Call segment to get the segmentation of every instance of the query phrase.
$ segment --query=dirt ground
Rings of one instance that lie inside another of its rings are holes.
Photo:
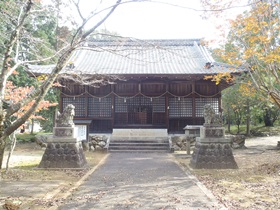
[[[101,159],[107,154],[101,151],[93,152],[89,151],[85,152],[86,158],[88,163],[88,167],[83,170],[39,170],[36,168],[39,164],[44,153],[44,149],[34,143],[23,143],[17,145],[15,149],[9,163],[9,169],[7,173],[2,173],[2,180],[8,181],[21,180],[19,181],[40,180],[44,181],[51,180],[61,180],[69,182],[77,181],[77,178],[82,176],[93,167],[98,164]],[[4,162],[4,169],[5,169],[8,150],[5,155]]]
[[[276,146],[278,141],[280,141],[280,136],[273,136],[271,137],[263,137],[247,139],[245,144],[248,149],[237,149],[233,150],[234,156],[239,168],[234,170],[229,169],[225,170],[194,170],[190,169],[192,174],[196,176],[216,197],[221,202],[229,209],[280,209],[280,151]],[[37,170],[36,167],[39,163],[44,152],[45,151],[34,143],[28,143],[24,144],[18,144],[11,160],[8,173],[2,173],[2,181],[57,181],[62,188],[60,190],[65,192],[71,188],[79,178],[83,177],[90,169],[97,165],[99,161],[103,159],[106,153],[102,152],[86,152],[89,168],[82,170]],[[186,155],[186,152],[175,152],[174,155],[180,164],[187,169],[189,169],[190,156]],[[52,201],[50,200],[35,199],[31,201],[38,206],[50,206]],[[8,199],[8,197],[0,197],[0,203]],[[56,197],[54,199],[60,199]]]
[[[258,209],[280,209],[280,148],[277,148],[277,142],[280,141],[280,136],[274,136],[270,137],[263,137],[247,139],[245,144],[248,149],[237,149],[233,150],[234,156],[239,168],[240,169],[212,170],[207,170],[201,169],[191,170],[191,173],[197,177],[215,196],[215,197],[229,209],[251,209],[249,210]],[[181,165],[187,168],[191,158],[190,156],[182,155],[178,153],[177,158]]]
[[[0,177],[0,182],[11,183],[19,183],[18,191],[19,190],[23,189],[23,196],[19,196],[16,192],[18,185],[14,184],[10,189],[12,196],[5,196],[6,194],[2,192],[0,187],[0,210],[4,209],[2,205],[9,204],[10,206],[9,210],[16,210],[18,205],[22,209],[32,209],[37,210],[44,209],[48,209],[56,205],[56,203],[60,200],[62,195],[71,190],[79,180],[87,174],[91,170],[105,157],[107,153],[103,151],[87,151],[85,154],[88,164],[86,168],[81,170],[69,170],[65,169],[59,170],[43,170],[37,168],[44,153],[44,149],[34,143],[22,143],[17,145],[11,159],[10,160],[8,172],[5,172],[6,161],[8,152],[8,150],[5,155],[2,173],[2,180]],[[36,195],[25,196],[28,194],[28,189],[24,189],[23,183],[34,183],[35,186],[37,182],[38,184],[37,188],[43,187],[45,189],[33,190]],[[40,192],[45,190],[50,192]],[[28,206],[28,208],[24,208],[23,206]]]

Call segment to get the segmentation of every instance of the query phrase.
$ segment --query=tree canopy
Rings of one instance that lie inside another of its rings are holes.
[[[253,83],[256,90],[261,91],[267,98],[269,100],[276,104],[280,108],[280,73],[279,68],[280,54],[279,37],[280,21],[279,17],[280,13],[280,5],[272,1],[253,1],[254,3],[249,10],[237,16],[235,20],[230,20],[230,31],[227,38],[227,41],[223,48],[215,50],[215,53],[219,55],[222,59],[224,61],[230,64],[244,68],[251,77]],[[218,74],[213,77],[214,80],[219,81],[223,78],[229,78],[229,75],[224,75]]]
[[[39,0],[27,0],[19,1],[7,0],[0,2],[0,18],[1,24],[0,29],[1,33],[0,40],[0,56],[1,60],[0,67],[0,169],[1,169],[6,142],[8,137],[28,119],[31,117],[34,112],[40,108],[40,104],[54,83],[58,78],[60,72],[67,63],[73,51],[78,48],[83,46],[92,33],[96,31],[99,26],[106,21],[106,20],[122,2],[122,0],[111,1],[110,5],[96,7],[86,16],[81,12],[79,4],[80,0],[67,1],[59,0],[48,1],[50,4],[44,4]],[[9,92],[9,81],[11,77],[17,69],[28,70],[28,64],[42,64],[55,61],[56,64],[51,74],[45,76],[25,97],[18,101],[12,100],[8,103],[6,97]],[[63,9],[71,8],[72,14],[71,18],[61,17],[62,9],[62,5],[67,5]],[[10,120],[15,115],[19,116],[11,124],[7,125],[3,123]],[[21,112],[24,107],[29,107],[22,112]],[[59,25],[62,21],[63,25]],[[127,0],[126,3],[131,2]]]

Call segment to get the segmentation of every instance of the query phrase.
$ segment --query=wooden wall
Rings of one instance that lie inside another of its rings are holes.
[[[204,123],[203,114],[203,106],[210,102],[217,112],[221,111],[221,100],[220,88],[214,82],[201,80],[196,81],[152,80],[145,80],[131,80],[119,82],[113,85],[107,85],[99,87],[93,87],[81,86],[65,82],[63,88],[61,88],[61,110],[68,104],[74,104],[76,112],[75,119],[89,119],[93,121],[90,127],[90,132],[101,133],[111,133],[113,128],[131,128],[135,127],[152,128],[168,128],[169,133],[184,133],[183,128],[187,125],[201,125]]]

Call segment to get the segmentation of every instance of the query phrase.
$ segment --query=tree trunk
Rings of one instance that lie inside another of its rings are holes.
[[[33,134],[34,132],[34,119],[31,119],[31,132],[29,133]]]
[[[270,109],[265,109],[265,112],[263,118],[264,116],[264,120],[265,126],[273,126],[274,124],[274,123],[272,119],[272,114]]]
[[[228,129],[229,134],[230,132],[230,122],[231,124],[230,114],[229,110],[230,110],[228,106],[228,112],[226,113],[228,113],[227,117]]]
[[[2,164],[4,157],[5,148],[6,144],[6,139],[3,137],[4,133],[4,117],[2,107],[0,107],[1,112],[0,115],[0,171],[2,168]]]
[[[237,134],[241,133],[240,132],[240,124],[238,122],[237,127]]]
[[[237,127],[237,134],[241,133],[240,132],[240,130],[241,118],[240,113],[236,112],[235,113],[235,119]]]
[[[11,141],[11,145],[9,153],[7,158],[6,165],[6,171],[5,169],[6,173],[7,173],[9,169],[9,162],[13,152],[16,145],[16,139],[17,141],[15,133],[14,133],[9,137]]]
[[[249,100],[247,100],[247,104],[246,117],[246,136],[250,136],[250,105]]]
[[[2,169],[2,165],[4,157],[5,148],[6,142],[5,141],[1,139],[0,146],[0,171]]]

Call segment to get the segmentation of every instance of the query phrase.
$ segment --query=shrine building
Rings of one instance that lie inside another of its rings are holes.
[[[178,134],[184,132],[183,128],[187,125],[200,125],[204,123],[203,110],[204,104],[211,104],[217,113],[221,111],[221,93],[228,85],[222,82],[217,85],[212,80],[205,80],[205,76],[232,71],[232,66],[214,61],[206,48],[199,39],[171,40],[123,40],[102,40],[89,42],[84,46],[77,49],[70,58],[68,65],[64,67],[62,73],[84,76],[96,82],[94,85],[80,85],[66,78],[60,81],[62,85],[60,97],[60,110],[62,111],[67,104],[73,104],[75,108],[75,121],[88,122],[89,133],[112,133],[114,129],[133,129],[137,128],[148,129],[166,129],[169,134]],[[33,65],[29,67],[34,75],[50,73],[54,65]]]

